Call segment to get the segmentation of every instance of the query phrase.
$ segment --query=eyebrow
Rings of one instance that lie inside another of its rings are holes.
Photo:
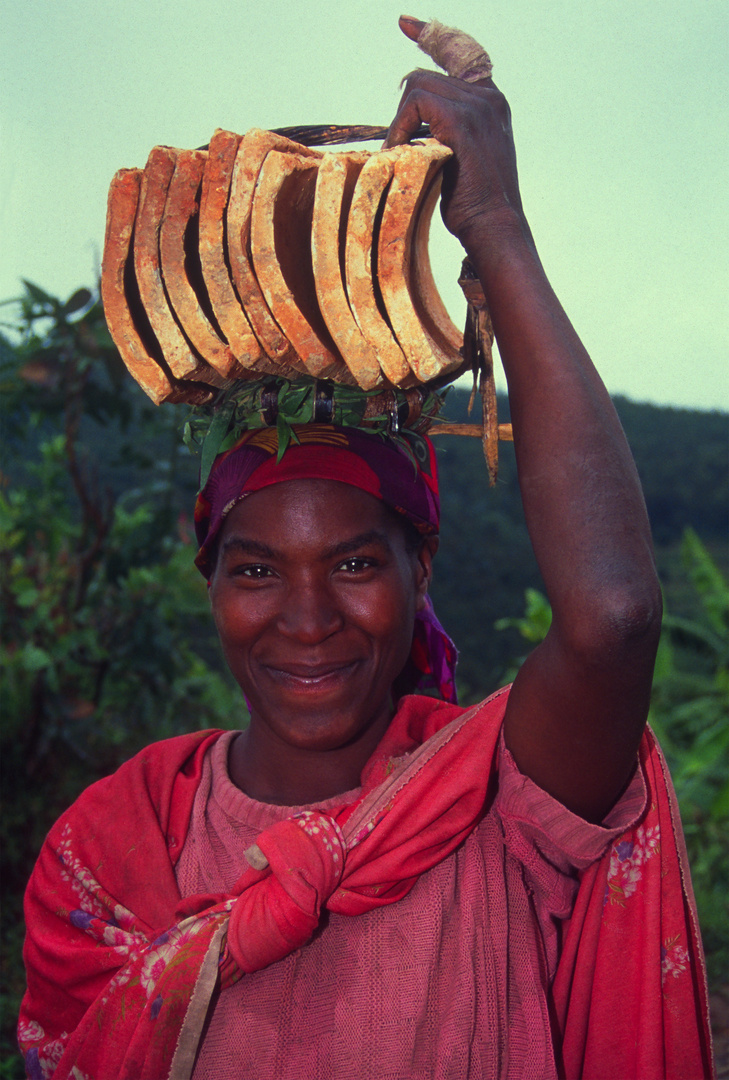
[[[322,554],[325,559],[346,555],[364,547],[377,544],[388,552],[392,550],[387,534],[378,530],[370,530],[332,546]]]
[[[321,556],[323,560],[344,556],[369,545],[377,545],[388,552],[392,551],[388,536],[379,530],[373,529],[344,540],[324,550]],[[231,535],[224,540],[220,554],[225,555],[231,551],[272,560],[281,557],[281,554],[261,541],[254,540],[238,535]]]
[[[221,549],[221,554],[224,555],[231,551],[272,559],[276,558],[277,553],[267,545],[261,542],[245,538],[241,536],[233,535],[226,538],[223,543]]]

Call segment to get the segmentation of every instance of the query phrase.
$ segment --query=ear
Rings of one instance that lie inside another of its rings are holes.
[[[417,553],[416,578],[416,610],[419,611],[423,609],[433,573],[433,561],[439,546],[439,536],[427,536],[423,540]]]

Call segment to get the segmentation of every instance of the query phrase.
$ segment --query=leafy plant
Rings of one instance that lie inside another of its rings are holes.
[[[3,884],[8,893],[3,926],[5,1028],[0,1058],[15,1061],[13,1027],[24,980],[19,954],[22,931],[20,897],[47,828],[85,786],[152,741],[202,727],[238,727],[247,721],[242,696],[224,669],[213,631],[204,581],[194,567],[190,523],[175,507],[192,503],[193,463],[189,460],[187,481],[180,475],[179,416],[155,410],[128,377],[108,336],[98,299],[82,289],[64,304],[27,283],[16,328],[17,343],[0,338],[0,380],[3,390],[3,431],[6,454],[0,494],[0,677],[3,814],[0,829],[3,857]],[[10,1063],[2,1076],[19,1075]]]
[[[437,415],[443,405],[444,395],[431,390],[420,401],[419,419],[412,429],[399,429],[399,417],[407,416],[410,408],[406,392],[398,389],[383,392],[379,390],[364,392],[359,389],[302,376],[293,381],[275,376],[268,376],[261,380],[242,382],[220,392],[212,403],[193,407],[184,427],[184,441],[189,448],[201,447],[201,485],[205,484],[217,455],[231,449],[246,431],[275,425],[278,439],[277,462],[281,459],[290,443],[299,441],[293,426],[316,421],[320,409],[325,417],[340,426],[367,427],[372,433],[396,439],[416,466],[417,461],[411,444],[428,419]]]
[[[689,528],[683,536],[682,553],[686,573],[698,601],[699,614],[691,619],[667,614],[657,660],[650,721],[664,750],[672,775],[680,806],[709,968],[717,977],[729,971],[729,924],[726,901],[729,890],[729,673],[729,586],[696,533]]]

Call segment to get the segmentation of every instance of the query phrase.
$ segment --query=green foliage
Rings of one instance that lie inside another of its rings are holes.
[[[721,981],[729,968],[729,921],[726,914],[729,891],[729,676],[729,585],[695,532],[687,528],[682,543],[684,572],[694,591],[699,614],[694,620],[669,614],[665,615],[655,672],[649,720],[669,764],[680,807],[710,977]],[[546,598],[534,590],[528,590],[525,617],[499,620],[497,627],[516,626],[527,641],[535,644],[546,635],[551,619]]]
[[[416,465],[410,438],[397,434],[397,425],[393,426],[401,409],[408,410],[406,393],[398,389],[385,396],[378,390],[363,392],[359,388],[330,383],[325,393],[316,379],[305,376],[292,380],[267,375],[263,380],[240,383],[220,392],[212,403],[193,407],[184,429],[184,441],[190,448],[201,447],[200,484],[204,487],[216,456],[232,448],[243,432],[270,426],[274,416],[278,437],[278,462],[291,442],[299,442],[293,426],[312,422],[322,404],[334,424],[346,427],[368,427],[373,433],[398,439],[402,447]],[[421,418],[436,416],[443,405],[443,395],[430,391],[421,404]],[[415,429],[422,427],[425,421],[421,419]]]
[[[727,917],[727,896],[729,892],[729,682],[729,586],[695,532],[689,529],[683,537],[682,552],[686,575],[694,589],[699,608],[697,616],[691,619],[667,614],[658,657],[650,720],[665,752],[679,800],[709,968],[718,977],[729,969],[729,921]]]
[[[550,605],[546,597],[539,590],[532,588],[526,588],[525,593],[526,606],[524,616],[517,618],[510,617],[497,620],[494,625],[496,630],[501,631],[512,628],[518,631],[521,637],[533,646],[544,640],[552,622],[552,613]],[[520,656],[504,675],[504,682],[512,682],[520,665],[524,662],[525,656]]]
[[[0,493],[0,698],[3,704],[2,753],[3,816],[0,828],[7,899],[3,931],[6,1031],[0,1057],[13,1061],[13,1027],[23,980],[19,959],[22,891],[47,828],[84,787],[154,740],[205,727],[240,727],[247,717],[240,693],[224,669],[214,637],[204,581],[194,567],[189,519],[179,517],[174,479],[178,471],[179,439],[168,414],[152,408],[125,373],[108,335],[99,304],[86,289],[63,304],[28,284],[18,319],[19,343],[0,342],[0,381],[3,385],[3,430],[6,453]]]
[[[680,540],[686,527],[693,527],[705,542],[716,538],[721,544],[722,565],[726,568],[727,491],[729,464],[727,453],[728,421],[726,412],[652,407],[617,397],[615,404],[636,461],[647,504],[654,540],[659,549]]]

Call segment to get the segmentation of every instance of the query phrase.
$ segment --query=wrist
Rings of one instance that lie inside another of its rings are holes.
[[[493,211],[486,211],[476,214],[459,228],[457,235],[473,264],[499,261],[504,254],[510,251],[516,252],[520,249],[535,253],[533,238],[527,222],[523,214],[508,205]]]
[[[503,274],[511,272],[518,266],[528,274],[530,269],[543,272],[529,226],[523,214],[508,207],[497,212],[481,214],[459,232],[459,237],[487,295],[497,284]]]

